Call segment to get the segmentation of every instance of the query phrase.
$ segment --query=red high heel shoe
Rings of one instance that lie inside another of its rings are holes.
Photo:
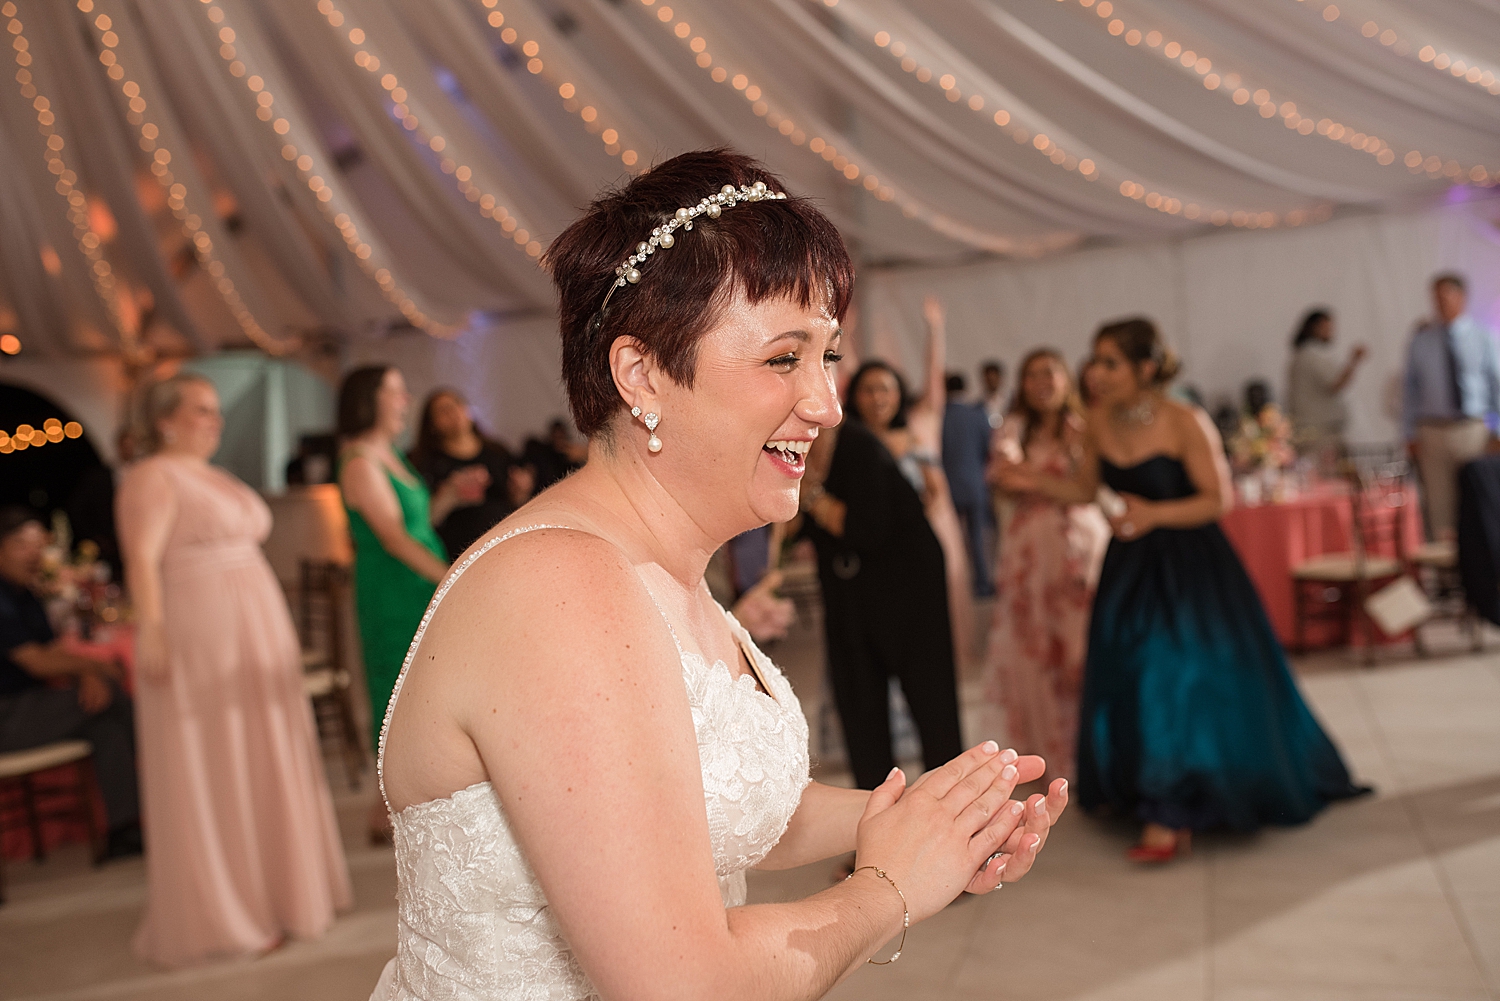
[[[1169,862],[1179,857],[1188,857],[1191,853],[1191,829],[1181,829],[1175,832],[1174,842],[1169,846],[1149,846],[1141,844],[1134,846],[1127,851],[1127,857],[1129,861],[1148,864],[1161,864]]]

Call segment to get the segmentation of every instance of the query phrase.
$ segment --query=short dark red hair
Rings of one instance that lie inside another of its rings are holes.
[[[804,307],[826,300],[833,315],[841,321],[852,298],[854,268],[838,230],[808,199],[795,197],[742,204],[725,210],[718,219],[698,217],[691,232],[678,230],[674,248],[659,251],[641,265],[642,281],[616,289],[603,316],[597,316],[619,266],[651,232],[683,206],[690,206],[728,184],[737,187],[763,181],[772,191],[785,191],[785,184],[754,159],[722,148],[678,155],[602,196],[552,243],[543,257],[558,290],[564,380],[575,425],[585,436],[597,435],[623,406],[609,369],[609,348],[618,337],[634,337],[676,383],[692,386],[699,343],[738,292],[752,304],[784,296]]]

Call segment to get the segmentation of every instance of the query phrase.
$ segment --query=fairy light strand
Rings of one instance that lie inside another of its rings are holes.
[[[245,303],[222,258],[216,251],[212,237],[204,228],[202,217],[187,207],[192,193],[170,167],[175,154],[163,141],[161,128],[146,118],[148,107],[139,82],[130,78],[116,50],[120,44],[119,29],[123,26],[102,12],[88,20],[101,47],[99,57],[109,79],[117,83],[126,102],[128,123],[139,131],[139,147],[151,155],[150,171],[167,195],[167,205],[181,225],[182,232],[192,246],[195,256],[212,280],[212,284],[248,339],[267,353],[278,356],[298,347],[298,340],[278,338],[266,331]],[[94,0],[77,0],[76,7],[85,14],[91,14],[96,6]]]
[[[353,204],[339,191],[336,172],[328,167],[321,151],[313,141],[305,141],[300,149],[292,140],[294,133],[302,134],[285,107],[278,107],[274,93],[267,89],[265,79],[245,61],[250,58],[244,42],[228,21],[223,9],[210,0],[201,0],[201,8],[209,22],[214,25],[221,44],[218,53],[228,74],[255,95],[256,117],[267,126],[272,143],[279,143],[278,154],[296,170],[299,178],[313,196],[319,212],[330,225],[339,232],[348,251],[362,271],[375,281],[385,299],[398,309],[411,325],[435,336],[452,337],[459,328],[434,321],[396,281],[388,262],[375,260],[376,247],[361,234],[351,211],[343,211],[339,206],[351,208]]]
[[[977,90],[966,97],[957,76],[940,68],[936,70],[915,58],[911,47],[884,28],[872,35],[873,43],[899,62],[900,68],[923,84],[930,84],[942,92],[950,103],[960,104],[992,123],[1021,146],[1032,150],[1060,169],[1073,172],[1091,182],[1105,177],[1105,172],[1093,159],[1076,155],[1065,149],[1041,130],[1034,134],[1016,120],[1010,110],[1002,106],[990,113],[991,100]],[[1190,198],[1184,199],[1131,178],[1121,176],[1115,189],[1120,195],[1161,213],[1221,226],[1230,225],[1242,228],[1267,228],[1281,225],[1294,226],[1325,221],[1332,217],[1332,206],[1327,204],[1290,210],[1284,214],[1258,209],[1204,205]]]
[[[841,151],[836,144],[817,134],[810,135],[794,118],[773,108],[765,90],[746,73],[734,71],[712,55],[707,37],[695,32],[687,21],[677,18],[672,7],[665,5],[656,8],[657,0],[639,0],[644,8],[655,8],[654,16],[661,26],[694,53],[694,62],[714,83],[730,87],[742,95],[755,115],[797,147],[804,146],[852,185],[856,184],[875,200],[897,204],[906,218],[920,221],[942,235],[977,248],[1000,253],[1011,253],[1031,249],[1051,249],[1045,241],[1037,241],[1037,248],[1025,246],[1012,238],[991,233],[932,209],[861,165],[862,155]]]
[[[382,73],[382,63],[366,31],[353,23],[333,0],[318,0],[317,9],[351,50],[354,63],[372,75],[385,93],[388,110],[415,139],[440,156],[452,145],[447,137],[424,123],[436,120],[424,107],[413,108],[414,101],[396,74],[388,69]],[[491,182],[482,185],[476,181],[478,171],[456,155],[443,155],[439,165],[443,173],[454,178],[456,188],[470,204],[475,205],[482,216],[496,223],[517,248],[536,261],[541,254],[542,244],[532,236],[534,229],[526,227],[495,192],[499,187]],[[533,55],[534,74],[542,71],[541,61]]]
[[[9,454],[81,437],[83,433],[82,425],[75,421],[70,421],[65,424],[56,418],[50,418],[44,421],[41,428],[36,428],[28,424],[19,425],[12,434],[0,429],[0,454]]]
[[[38,130],[44,141],[43,152],[50,173],[56,177],[53,191],[66,202],[66,216],[72,227],[79,251],[87,262],[87,271],[96,292],[127,350],[133,345],[137,332],[135,324],[120,302],[121,288],[103,251],[103,242],[91,226],[88,216],[88,199],[77,186],[78,176],[68,165],[63,151],[67,147],[63,136],[56,131],[56,110],[51,100],[39,91],[30,67],[33,59],[17,6],[14,2],[5,2],[0,8],[0,15],[6,18],[6,30],[13,38],[12,45],[18,69],[15,78],[21,96],[30,102],[38,123]],[[18,339],[15,350],[5,352],[14,355],[19,350]],[[49,263],[44,250],[44,268]]]
[[[1391,51],[1402,58],[1414,58],[1436,70],[1495,96],[1500,96],[1500,77],[1493,69],[1451,54],[1429,43],[1420,45],[1404,37],[1396,30],[1388,25],[1384,27],[1374,20],[1367,20],[1356,29],[1360,36]],[[1329,25],[1345,21],[1337,5],[1327,4],[1321,11],[1323,21]],[[1353,24],[1353,19],[1348,19],[1346,23]]]
[[[642,169],[636,143],[628,144],[621,126],[607,123],[596,103],[586,103],[579,93],[579,89],[565,69],[560,75],[554,71],[555,61],[544,61],[541,57],[541,44],[535,39],[523,37],[515,25],[507,25],[504,12],[496,9],[500,0],[473,0],[488,13],[484,16],[486,24],[497,33],[502,43],[526,58],[525,68],[532,74],[540,76],[555,84],[563,108],[571,115],[576,115],[589,134],[599,136],[608,155],[619,158],[628,171],[635,173]]]
[[[1432,180],[1464,180],[1487,186],[1496,184],[1500,173],[1478,163],[1466,168],[1456,160],[1411,149],[1402,156],[1385,140],[1326,117],[1315,119],[1302,115],[1295,102],[1287,100],[1278,101],[1267,88],[1261,87],[1252,90],[1238,73],[1221,74],[1215,72],[1212,60],[1153,29],[1146,31],[1127,25],[1122,17],[1114,17],[1117,6],[1110,0],[1077,0],[1082,9],[1092,8],[1108,34],[1133,47],[1144,45],[1178,67],[1181,72],[1195,74],[1207,90],[1225,95],[1237,106],[1254,109],[1262,119],[1280,118],[1286,129],[1302,136],[1316,135],[1372,156],[1379,165],[1389,166],[1400,160],[1412,174],[1425,174]],[[1327,9],[1337,14],[1337,6],[1329,5]]]

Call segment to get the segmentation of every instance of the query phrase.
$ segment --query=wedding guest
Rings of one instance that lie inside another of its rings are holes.
[[[983,363],[980,370],[982,395],[981,407],[992,427],[997,428],[1002,424],[1006,414],[1005,400],[1003,395],[1005,367],[999,360],[990,360]]]
[[[980,406],[963,400],[966,384],[962,374],[950,373],[946,380],[946,401],[942,423],[942,463],[952,500],[966,543],[974,597],[985,598],[994,594],[990,571],[994,517],[991,495],[985,477],[992,429],[987,416]]]
[[[560,418],[550,424],[545,438],[533,437],[527,440],[523,448],[523,462],[534,470],[535,492],[541,492],[582,466],[587,457],[587,445],[575,440],[567,421]]]
[[[263,954],[290,936],[314,939],[330,927],[336,910],[352,905],[352,891],[302,673],[300,647],[283,593],[260,547],[272,529],[270,509],[251,488],[208,461],[218,448],[223,423],[214,386],[201,376],[180,374],[152,386],[145,396],[141,425],[148,456],[127,469],[118,491],[117,518],[138,631],[136,661],[141,772],[149,842],[146,913],[133,943],[139,956],[164,966],[180,966],[213,958]]]
[[[906,384],[893,367],[881,361],[859,365],[844,391],[850,417],[863,421],[886,448],[921,499],[928,520],[942,550],[953,653],[957,663],[966,667],[977,658],[973,576],[964,533],[941,461],[946,394],[945,381],[946,339],[945,312],[937,297],[926,296],[923,306],[927,337],[923,392],[918,396],[908,395]]]
[[[1080,716],[1077,763],[1079,796],[1089,809],[1106,807],[1144,823],[1140,842],[1128,855],[1138,862],[1165,862],[1189,850],[1192,831],[1222,826],[1241,831],[1306,821],[1329,802],[1366,791],[1352,784],[1339,754],[1303,701],[1253,585],[1218,524],[1232,494],[1219,437],[1204,412],[1166,396],[1178,364],[1149,319],[1130,319],[1106,325],[1095,336],[1092,380],[1097,406],[1089,413],[1075,474],[1065,478],[1007,462],[996,473],[1007,490],[1043,494],[1061,503],[1088,503],[1104,483],[1121,496],[1092,609]]]
[[[1269,406],[1273,405],[1273,399],[1269,383],[1263,379],[1252,379],[1245,383],[1243,389],[1243,415],[1250,420],[1259,420],[1264,410]]]
[[[1453,539],[1457,516],[1457,478],[1459,467],[1483,454],[1500,451],[1496,422],[1500,420],[1500,353],[1495,332],[1467,313],[1466,282],[1460,274],[1440,274],[1431,284],[1436,317],[1416,329],[1409,347],[1403,384],[1402,426],[1405,439],[1421,476],[1429,527],[1434,538]]]
[[[1327,309],[1313,309],[1305,315],[1293,340],[1293,356],[1290,366],[1288,384],[1288,409],[1301,441],[1314,450],[1327,446],[1336,446],[1343,441],[1347,423],[1347,405],[1342,397],[1367,354],[1364,344],[1356,344],[1345,357],[1340,357],[1334,350],[1335,324],[1332,314]]]
[[[337,430],[342,442],[338,478],[354,544],[355,599],[372,720],[372,736],[380,733],[390,696],[413,635],[438,582],[445,576],[449,563],[447,551],[435,529],[459,504],[478,502],[489,484],[484,466],[470,466],[453,473],[431,494],[419,474],[393,444],[405,427],[411,398],[400,370],[387,365],[357,368],[344,377],[338,396]],[[390,824],[384,805],[376,800],[368,817],[372,841],[384,840]]]
[[[999,549],[997,599],[986,661],[984,695],[992,706],[1004,708],[1008,740],[1025,752],[1044,756],[1051,776],[1072,777],[1090,609],[1110,529],[1102,513],[1094,503],[1063,504],[1042,493],[1021,493],[1014,497],[1014,508]],[[1042,348],[1029,353],[1019,367],[1020,386],[1007,419],[996,434],[996,462],[1020,461],[1028,471],[1071,480],[1084,456],[1085,420],[1064,359],[1054,350]]]
[[[890,726],[889,678],[898,678],[919,735],[924,759],[929,769],[953,756],[960,744],[955,661],[944,552],[930,523],[920,490],[942,489],[935,461],[918,459],[911,444],[892,435],[905,430],[908,406],[901,377],[883,361],[866,361],[849,384],[844,424],[839,428],[822,482],[804,485],[802,503],[818,553],[829,674],[857,786],[870,790],[882,782],[894,763]],[[895,454],[886,441],[891,439],[902,454]]]
[[[746,998],[767,1001],[820,998],[906,928],[940,911],[964,890],[984,894],[1026,872],[1067,798],[1062,782],[1024,802],[1009,800],[1016,784],[1039,776],[1043,763],[986,742],[906,787],[897,771],[872,793],[809,781],[806,722],[788,681],[708,595],[702,573],[711,553],[741,531],[794,517],[806,446],[840,419],[831,372],[854,269],[831,223],[747,158],[720,149],[676,156],[618,186],[553,241],[543,262],[558,287],[564,380],[577,426],[590,440],[588,464],[508,519],[482,557],[459,566],[420,636],[389,718],[382,777],[397,822],[398,950],[371,1001],[427,999]],[[802,866],[855,850],[852,877],[798,902],[746,905],[745,870]]]
[[[485,493],[479,503],[456,506],[436,527],[450,560],[458,558],[478,537],[530,498],[535,478],[530,468],[519,463],[502,444],[478,432],[467,400],[456,390],[444,387],[431,393],[422,407],[416,443],[408,457],[431,491],[437,491],[457,470],[481,466],[489,477]]]
[[[13,506],[0,509],[0,754],[24,750],[63,740],[81,739],[93,744],[93,769],[105,805],[107,829],[106,858],[140,854],[141,846],[133,702],[120,686],[122,673],[118,664],[70,652],[54,633],[38,592],[48,535],[37,515],[27,509]]]

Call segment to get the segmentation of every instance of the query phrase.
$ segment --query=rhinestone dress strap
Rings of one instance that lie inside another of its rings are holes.
[[[383,767],[388,732],[394,709],[417,649],[436,610],[446,594],[468,568],[486,553],[501,543],[518,536],[542,529],[559,529],[574,530],[571,526],[551,524],[535,524],[517,528],[491,538],[453,567],[430,601],[411,642],[386,707],[378,742],[377,757],[377,777],[382,799],[386,801],[388,813],[390,808],[385,789]]]

